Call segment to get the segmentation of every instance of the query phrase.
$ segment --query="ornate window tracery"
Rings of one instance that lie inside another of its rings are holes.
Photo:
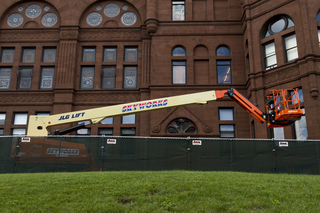
[[[195,124],[190,120],[186,118],[178,118],[170,122],[166,130],[166,133],[177,134],[190,134],[197,133],[197,128]]]

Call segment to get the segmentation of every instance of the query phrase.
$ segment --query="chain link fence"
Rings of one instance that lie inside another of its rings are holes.
[[[320,174],[320,141],[303,140],[280,140],[229,139],[189,138],[157,138],[135,137],[92,137],[61,136],[24,138],[2,136],[0,140],[0,173],[60,172],[93,171],[128,171],[133,170],[148,171],[171,170],[220,171],[234,171],[266,173]]]

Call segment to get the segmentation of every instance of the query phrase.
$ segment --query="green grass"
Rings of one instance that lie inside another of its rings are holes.
[[[48,173],[26,174],[0,174],[0,212],[104,212],[237,212],[320,212],[320,176],[307,175],[261,174],[230,172],[199,172],[177,171],[167,171],[163,172],[94,172],[72,173]]]

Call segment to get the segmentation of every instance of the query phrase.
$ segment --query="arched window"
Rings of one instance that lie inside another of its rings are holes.
[[[190,120],[186,118],[178,118],[170,122],[166,130],[167,133],[178,134],[188,134],[197,133],[197,129],[195,124]]]
[[[173,48],[172,52],[172,56],[186,56],[186,52],[184,48],[180,46],[178,47]]]
[[[294,61],[298,56],[298,51],[296,37],[294,30],[294,25],[295,27],[293,20],[289,16],[285,15],[279,15],[270,20],[265,26],[262,36],[263,42],[262,46],[264,55],[263,54],[264,60],[264,65],[265,71],[272,68],[277,67],[278,63],[276,55],[277,55],[276,49],[280,49],[275,47],[276,40],[282,40],[283,46],[283,51],[285,56],[285,60],[283,63]],[[282,53],[277,53],[280,54]]]
[[[185,48],[181,46],[177,46],[172,49],[172,84],[186,84],[187,80],[186,71],[186,58],[182,58],[185,56],[186,56],[186,52]],[[183,57],[181,58],[177,59],[174,57]]]
[[[318,34],[319,48],[320,46],[320,9],[317,14],[316,19],[318,27]]]
[[[216,51],[216,55],[219,56],[229,56],[230,54],[230,50],[228,46],[224,45],[220,46],[219,46]]]
[[[294,27],[294,23],[290,17],[286,16],[281,16],[269,22],[265,31],[264,38],[265,38],[283,31],[292,27]]]
[[[217,66],[217,83],[220,84],[228,84],[232,83],[232,74],[231,63],[231,59],[227,59],[224,57],[220,59],[219,58],[216,62]],[[221,45],[217,47],[216,51],[216,55],[219,56],[230,56],[230,49],[228,46],[224,45]]]

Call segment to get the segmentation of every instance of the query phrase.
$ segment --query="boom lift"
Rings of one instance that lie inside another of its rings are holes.
[[[97,108],[41,117],[36,115],[30,115],[27,133],[28,136],[62,135],[85,127],[84,124],[66,129],[62,131],[57,130],[51,134],[47,131],[48,127],[77,122],[90,120],[92,124],[96,124],[109,117],[119,116],[169,108],[194,104],[206,104],[208,102],[223,98],[226,94],[242,107],[245,110],[261,123],[267,122],[267,126],[270,128],[279,127],[290,125],[301,117],[303,112],[300,108],[300,101],[298,96],[297,89],[275,90],[271,90],[265,95],[267,100],[265,105],[266,113],[264,113],[259,109],[245,97],[236,90],[232,88],[227,90],[215,91],[216,90],[176,96],[136,102]]]

